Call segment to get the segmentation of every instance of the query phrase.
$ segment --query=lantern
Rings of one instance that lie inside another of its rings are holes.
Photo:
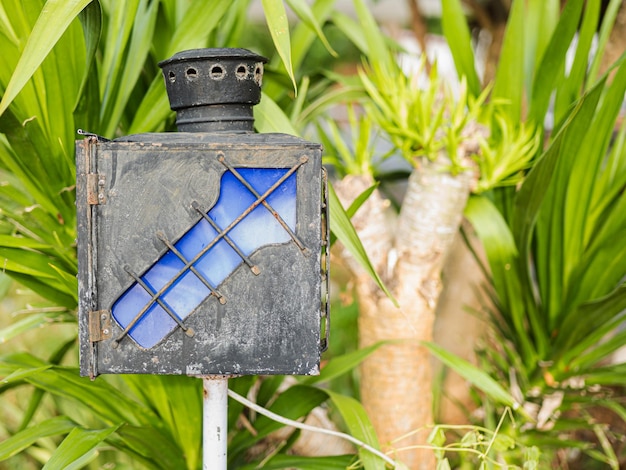
[[[91,134],[77,144],[77,177],[80,373],[93,377],[105,373],[179,374],[196,376],[262,374],[318,374],[321,351],[326,348],[328,332],[328,233],[325,174],[321,165],[321,146],[286,134],[254,134],[252,106],[260,101],[264,58],[244,49],[201,49],[182,52],[161,63],[171,106],[177,113],[178,132],[137,134],[108,141]]]

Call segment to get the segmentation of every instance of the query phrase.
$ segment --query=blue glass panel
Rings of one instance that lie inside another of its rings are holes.
[[[142,275],[142,279],[154,293],[166,288],[159,298],[180,320],[184,320],[212,291],[170,250]],[[202,219],[186,232],[174,245],[188,263],[208,246],[213,245],[192,265],[213,288],[217,288],[242,262],[241,258],[224,237],[217,239],[219,233],[207,220]],[[286,243],[291,237],[267,208],[260,204],[227,232],[226,236],[247,257],[264,245]],[[257,197],[229,170],[222,176],[219,199],[207,214],[220,231],[224,231],[257,201]],[[129,331],[129,336],[142,347],[151,348],[167,336],[178,324],[158,303],[153,303],[141,318]],[[136,282],[119,297],[112,307],[112,316],[125,329],[151,300],[152,296]],[[295,232],[296,218],[296,175],[292,174],[267,197],[266,201],[280,216],[291,230]],[[260,196],[266,192],[286,174],[287,169],[241,168],[236,171]]]
[[[150,348],[156,345],[161,339],[164,331],[171,331],[176,328],[177,324],[158,304],[154,304],[135,326],[131,330],[129,334],[139,345],[146,348]]]

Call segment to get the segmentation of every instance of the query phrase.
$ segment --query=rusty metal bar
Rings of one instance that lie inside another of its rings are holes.
[[[161,298],[162,292],[155,293],[140,277],[133,272],[129,266],[124,266],[125,271],[147,292],[152,296],[151,300],[147,303],[126,327],[123,331],[115,340],[113,344],[114,348],[120,342],[141,319],[156,301],[164,310],[177,324],[185,333],[187,336],[192,337],[194,334],[194,330],[184,325],[184,324],[180,319]]]
[[[239,248],[225,233],[223,238],[240,257],[244,262],[251,270],[253,274],[258,275],[260,274],[260,270]],[[218,224],[205,213],[197,201],[192,201],[192,207],[213,227],[216,232],[221,233],[222,231]]]
[[[274,216],[279,223],[287,232],[299,249],[305,253],[308,253],[308,250],[282,218],[267,202],[264,197],[262,202],[263,206]],[[224,165],[255,197],[260,198],[259,193],[238,173],[236,169],[226,162],[226,160],[223,154],[219,154],[218,161]],[[286,175],[291,175],[301,166],[308,162],[308,157],[302,156],[297,164],[288,171]],[[282,184],[282,183],[273,185],[268,191],[272,192]]]
[[[212,295],[216,296],[221,304],[225,304],[226,300],[224,296],[216,289],[212,286],[210,282],[193,266],[189,266],[189,270],[210,290]],[[188,260],[184,256],[167,238],[162,231],[157,232],[157,237],[187,266]]]

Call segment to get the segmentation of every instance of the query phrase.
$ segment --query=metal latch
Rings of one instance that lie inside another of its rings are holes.
[[[99,342],[111,338],[112,333],[111,322],[111,314],[106,310],[99,310],[95,311],[89,311],[89,334],[90,342]]]
[[[105,191],[106,179],[104,174],[87,173],[87,201],[89,205],[102,205],[106,203],[106,196]]]
[[[110,139],[107,139],[97,134],[86,131],[82,129],[77,129],[77,133],[82,136],[93,138],[98,142],[110,142]]]

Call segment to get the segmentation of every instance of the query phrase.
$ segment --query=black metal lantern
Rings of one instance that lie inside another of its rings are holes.
[[[102,373],[182,374],[196,376],[258,374],[318,374],[320,353],[326,347],[328,331],[326,182],[321,163],[321,146],[286,134],[253,134],[252,106],[260,101],[264,58],[243,49],[201,49],[182,52],[161,63],[172,109],[177,110],[178,133],[139,134],[108,141],[91,136],[77,143],[77,186],[81,375],[95,376]]]

